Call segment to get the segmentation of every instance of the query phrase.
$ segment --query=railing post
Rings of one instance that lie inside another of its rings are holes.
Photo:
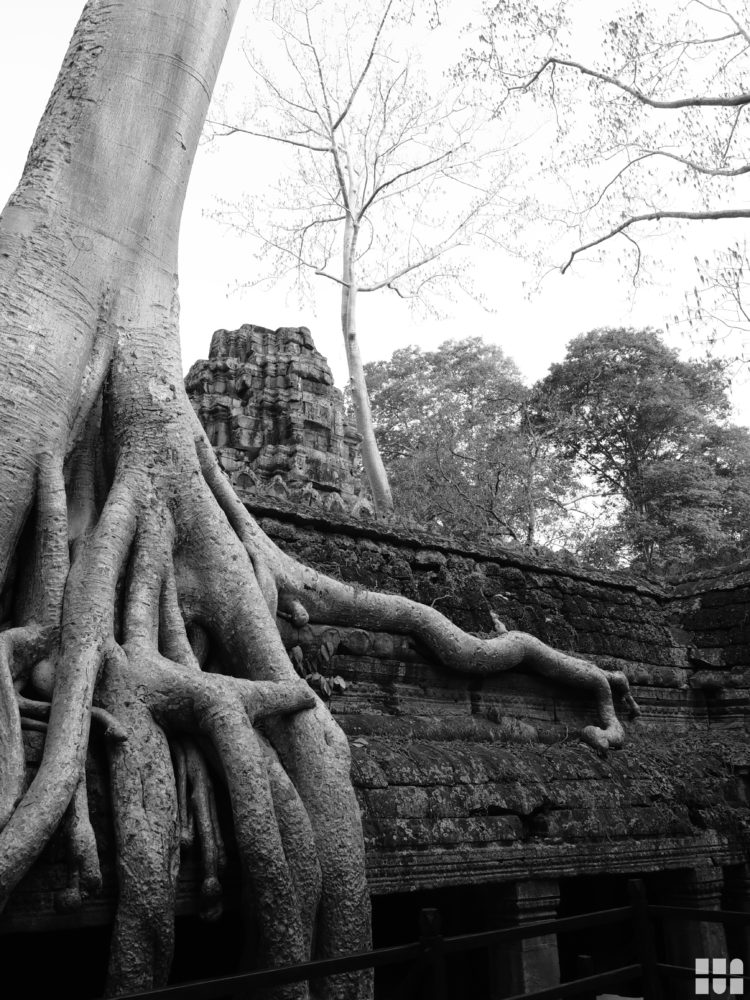
[[[419,919],[420,937],[425,961],[428,965],[429,970],[428,979],[430,986],[428,994],[431,1000],[447,1000],[447,991],[443,937],[441,933],[441,921],[439,911],[433,908],[425,908],[420,911]]]
[[[645,885],[642,879],[629,880],[628,886],[633,914],[636,947],[642,970],[644,1000],[662,1000],[661,980],[658,968],[654,934],[654,927],[648,907]]]
[[[575,966],[575,978],[578,979],[586,978],[594,975],[595,971],[592,955],[582,954],[577,956]],[[577,995],[577,1000],[596,1000],[596,992],[591,993],[581,993]]]
[[[488,1000],[501,1000],[505,997],[533,992],[560,984],[560,972],[557,934],[548,934],[495,944],[488,948],[488,961],[490,978]],[[515,927],[556,919],[560,900],[559,882],[554,879],[535,879],[488,885],[485,891],[485,921],[489,929]]]
[[[719,959],[728,957],[727,940],[723,921],[687,919],[683,917],[668,917],[662,922],[665,963],[692,968],[696,959]],[[663,875],[661,881],[660,902],[670,906],[717,911],[721,909],[724,886],[724,874],[722,866],[710,863],[706,861],[692,868]],[[683,1000],[695,1000],[695,984],[681,977],[670,985],[670,994]]]

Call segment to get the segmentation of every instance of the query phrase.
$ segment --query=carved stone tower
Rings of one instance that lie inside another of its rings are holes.
[[[208,361],[196,361],[185,378],[187,391],[224,470],[239,493],[256,491],[271,483],[294,492],[305,487],[324,495],[337,494],[348,508],[361,488],[356,472],[360,436],[345,417],[342,393],[336,388],[326,359],[315,349],[310,332],[306,327],[271,330],[247,324],[234,331],[218,330],[213,334]]]

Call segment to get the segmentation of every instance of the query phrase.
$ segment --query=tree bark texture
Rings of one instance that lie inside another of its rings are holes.
[[[598,747],[617,746],[623,738],[611,691],[629,699],[625,677],[554,651],[526,634],[503,632],[487,642],[463,633],[435,611],[396,596],[358,591],[301,565],[276,548],[233,494],[184,393],[179,352],[176,257],[180,213],[203,119],[239,0],[88,0],[17,187],[0,219],[0,909],[58,827],[67,839],[71,861],[70,906],[101,888],[97,851],[88,815],[84,768],[91,724],[103,731],[109,762],[120,889],[109,966],[109,995],[164,984],[171,962],[175,889],[181,847],[193,843],[202,864],[201,911],[208,919],[220,912],[226,834],[215,803],[218,790],[228,799],[243,881],[243,914],[255,964],[271,965],[365,949],[370,943],[370,915],[359,810],[352,788],[347,741],[325,706],[296,674],[279,635],[277,611],[295,627],[312,620],[413,634],[448,668],[477,674],[521,665],[585,689],[597,704],[602,723],[583,732]],[[46,727],[44,756],[32,783],[26,788],[20,719],[25,716]],[[369,973],[329,977],[316,987],[321,997],[354,1000],[372,995]],[[279,998],[307,998],[308,985],[278,990]]]

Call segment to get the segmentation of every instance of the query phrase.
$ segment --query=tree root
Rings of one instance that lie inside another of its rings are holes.
[[[311,933],[302,922],[314,909],[314,902],[300,903],[303,892],[307,892],[310,880],[306,872],[294,871],[299,858],[297,830],[290,816],[295,800],[288,781],[268,774],[279,766],[262,744],[252,725],[256,720],[311,707],[315,698],[303,682],[288,686],[270,681],[252,681],[177,669],[153,648],[125,645],[128,666],[119,668],[155,720],[170,731],[197,732],[211,740],[221,762],[231,801],[235,833],[246,882],[252,893],[246,903],[259,923],[262,958],[269,964],[305,959]],[[208,773],[194,746],[183,743],[185,785],[191,786],[191,803],[201,845],[204,874],[202,890],[204,904],[213,905],[218,888],[219,852],[217,848],[215,808],[206,793]],[[182,765],[178,765],[178,780],[182,785]],[[313,839],[309,836],[303,845],[308,849]],[[289,996],[303,996],[296,988]]]
[[[225,557],[218,558],[215,586],[201,596],[211,622],[211,607],[225,602],[227,578],[250,577],[252,606],[243,609],[239,623],[221,622],[219,646],[189,611],[190,600],[182,600],[174,568],[175,521],[160,497],[124,471],[115,481],[98,522],[73,538],[75,557],[61,614],[61,651],[41,657],[25,672],[26,682],[52,703],[23,695],[6,699],[19,719],[47,728],[44,756],[35,782],[15,809],[2,835],[20,865],[0,869],[9,891],[33,850],[19,842],[20,819],[26,814],[38,835],[33,848],[37,853],[66,810],[63,827],[69,850],[71,885],[56,900],[60,908],[72,908],[99,885],[98,860],[88,817],[83,766],[90,717],[102,722],[107,741],[116,836],[119,897],[107,990],[113,995],[125,989],[148,988],[165,982],[172,953],[174,898],[180,839],[189,840],[192,825],[200,843],[202,871],[201,906],[204,916],[216,917],[221,908],[219,875],[226,859],[210,774],[194,738],[207,738],[217,754],[231,801],[235,835],[244,875],[246,915],[258,925],[259,956],[264,965],[310,958],[322,879],[313,829],[301,799],[273,747],[254,727],[256,721],[315,706],[315,696],[294,674],[274,628],[270,646],[267,607],[252,594],[255,579],[249,564],[228,570]],[[278,677],[254,681],[252,673],[270,655]],[[215,671],[220,662],[244,675],[236,678],[201,671],[209,656]],[[278,996],[306,998],[307,986],[286,987]],[[226,548],[227,531],[222,527],[212,547],[216,553]],[[205,544],[196,545],[199,561],[205,557]],[[190,636],[196,640],[199,656],[191,649]],[[254,621],[260,607],[264,621]],[[6,677],[13,681],[6,657]]]
[[[186,750],[183,739],[172,739],[171,746],[178,804],[180,847],[185,850],[193,846],[195,834],[194,818],[190,809],[190,802],[188,786]]]
[[[493,615],[496,638],[481,639],[463,632],[436,610],[397,595],[362,591],[302,565],[282,552],[264,535],[258,538],[259,530],[251,516],[239,502],[224,477],[202,431],[196,431],[196,448],[204,475],[234,529],[247,548],[256,551],[255,565],[262,560],[273,574],[280,612],[302,624],[308,621],[334,625],[348,625],[409,635],[420,641],[440,663],[459,672],[476,675],[491,674],[522,666],[551,679],[588,691],[593,695],[602,726],[585,726],[580,736],[598,749],[618,748],[624,742],[624,731],[615,711],[612,691],[622,698],[631,714],[639,714],[624,673],[604,671],[589,661],[557,651],[527,633],[507,630],[498,617]]]
[[[12,630],[0,635],[0,830],[6,825],[22,796],[25,784],[25,761],[21,730],[21,722],[11,670],[11,662],[14,644]]]
[[[462,673],[482,676],[522,667],[562,684],[582,689],[592,694],[602,725],[584,727],[581,737],[599,749],[620,747],[624,739],[624,731],[615,711],[612,690],[626,698],[630,709],[637,709],[624,674],[606,672],[590,661],[554,650],[538,639],[524,632],[506,631],[490,639],[481,639],[463,632],[433,608],[421,605],[396,595],[363,592],[301,566],[285,557],[282,585],[304,602],[312,621],[350,625],[411,635],[418,640],[445,666]]]
[[[91,720],[97,723],[100,728],[105,739],[124,743],[127,739],[127,733],[122,725],[110,713],[99,707],[91,705]],[[49,717],[51,707],[51,703],[38,701],[17,694],[16,699],[21,716],[22,723],[26,720],[38,720],[46,723]],[[43,732],[48,728],[45,723]]]
[[[312,955],[316,916],[322,892],[322,874],[315,843],[315,837],[310,820],[294,785],[285,771],[273,746],[264,737],[258,736],[264,753],[275,813],[281,830],[287,856],[295,860],[291,873],[299,906],[305,955]]]
[[[70,569],[66,586],[60,647],[43,757],[37,774],[0,833],[0,909],[4,906],[12,889],[41,851],[60,822],[80,781],[87,750],[91,702],[103,655],[105,643],[112,630],[115,587],[131,541],[134,525],[132,497],[125,484],[115,485],[88,545]],[[20,717],[14,696],[12,700],[16,714]]]
[[[69,884],[67,888],[57,893],[55,899],[55,905],[58,911],[71,911],[80,908],[83,895],[96,895],[100,892],[102,881],[95,837],[89,814],[85,771],[79,781],[63,822],[63,832],[66,842],[68,861]]]
[[[203,919],[211,921],[218,919],[223,909],[220,875],[226,866],[226,853],[218,818],[212,780],[202,754],[193,741],[183,739],[181,749],[184,762],[185,785],[184,790],[190,789],[189,800],[180,809],[180,814],[185,816],[185,825],[190,829],[189,842],[193,841],[193,828],[199,842],[202,873],[200,892],[200,915]]]
[[[109,745],[108,753],[115,833],[118,883],[118,899],[113,932],[106,994],[113,996],[132,989],[150,989],[165,985],[171,964],[174,942],[174,906],[179,860],[176,796],[168,743],[163,732],[128,682],[127,671],[128,662],[121,649],[110,651],[97,691],[97,697],[110,714],[116,715],[128,733],[128,741]]]
[[[239,0],[192,3],[166,14],[155,0],[145,4],[87,4],[40,128],[21,184],[0,225],[0,325],[3,336],[0,496],[0,908],[61,823],[68,834],[73,882],[81,892],[97,886],[93,847],[85,806],[84,768],[92,718],[104,724],[112,790],[119,892],[108,984],[110,994],[163,983],[172,950],[175,881],[179,859],[177,776],[196,820],[208,897],[221,868],[220,833],[209,785],[225,782],[243,874],[246,915],[257,923],[263,962],[284,962],[309,956],[313,938],[320,955],[367,947],[369,923],[360,820],[350,780],[347,743],[323,706],[295,675],[276,630],[277,590],[272,554],[256,525],[240,542],[206,484],[196,457],[179,356],[176,276],[179,218],[189,171],[220,57]],[[20,703],[25,697],[26,725],[46,726],[42,760],[30,787],[24,786]],[[327,996],[366,997],[366,975],[322,987]],[[304,600],[281,609],[297,624],[304,619]],[[38,649],[26,648],[25,628],[45,636]],[[154,51],[176,46],[180,60],[154,59]],[[302,999],[309,991],[301,984],[278,994]],[[138,198],[122,199],[123,182],[133,181]],[[171,759],[176,743],[201,748]],[[135,36],[146,40],[143,46],[117,44]],[[122,151],[101,137],[118,133]],[[120,102],[110,100],[121,84],[127,96]],[[73,884],[62,904],[77,902]],[[154,85],[164,100],[153,103]]]
[[[118,442],[118,466],[100,510],[94,479],[98,416],[82,428],[68,475],[69,525],[61,508],[61,467],[50,460],[40,464],[34,557],[48,585],[25,584],[22,623],[0,634],[0,814],[8,819],[0,835],[0,906],[61,821],[69,849],[70,887],[58,897],[58,906],[73,907],[101,884],[96,849],[88,815],[84,766],[91,720],[103,731],[110,769],[119,889],[107,989],[110,995],[165,983],[173,949],[173,917],[180,847],[197,846],[200,859],[200,912],[205,919],[216,919],[223,907],[221,880],[227,856],[216,803],[216,781],[226,788],[242,875],[242,911],[255,947],[247,962],[275,965],[361,950],[370,944],[370,918],[359,810],[350,779],[348,742],[323,704],[297,675],[279,636],[277,616],[294,629],[311,622],[391,631],[415,637],[447,668],[479,676],[520,666],[592,694],[601,725],[586,727],[580,735],[597,748],[619,747],[625,734],[614,710],[613,692],[634,710],[626,677],[552,649],[526,633],[508,631],[495,616],[496,635],[486,640],[466,634],[437,612],[399,596],[362,592],[297,563],[270,542],[230,489],[199,426],[177,413],[189,451],[175,449],[173,458],[143,455],[138,434]],[[323,1000],[363,1000],[372,994],[371,973],[351,973],[319,983]],[[31,787],[24,792],[21,725],[46,726],[44,757]],[[273,994],[291,1000],[307,1000],[309,987],[301,983]],[[148,383],[157,412],[171,390]],[[73,562],[67,571],[60,538],[68,533]]]

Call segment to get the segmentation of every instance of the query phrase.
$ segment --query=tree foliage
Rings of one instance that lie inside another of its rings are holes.
[[[583,472],[593,477],[604,497],[616,498],[622,504],[615,522],[592,539],[589,553],[605,561],[637,557],[641,565],[711,553],[722,546],[739,543],[747,537],[746,518],[749,503],[750,439],[747,429],[731,426],[725,367],[715,360],[685,361],[652,330],[592,330],[571,342],[564,361],[551,366],[550,373],[536,389],[542,404],[537,419],[554,428],[554,436],[568,458],[576,461]]]
[[[486,343],[479,336],[445,343],[432,352],[412,346],[395,351],[391,359],[366,365],[378,438],[400,509],[425,522],[436,521],[454,530],[468,531],[525,545],[556,540],[561,519],[571,501],[569,466],[553,448],[548,430],[529,419],[530,394],[515,363],[498,346]]]
[[[652,330],[595,330],[572,341],[564,361],[551,366],[549,375],[528,389],[513,361],[498,347],[475,337],[446,342],[433,352],[413,346],[397,350],[389,360],[367,365],[377,435],[400,509],[423,522],[435,522],[449,529],[520,545],[542,544],[572,551],[584,561],[605,567],[632,565],[654,569],[671,560],[690,560],[745,543],[750,505],[750,432],[732,424],[725,365],[713,359],[684,360]]]

